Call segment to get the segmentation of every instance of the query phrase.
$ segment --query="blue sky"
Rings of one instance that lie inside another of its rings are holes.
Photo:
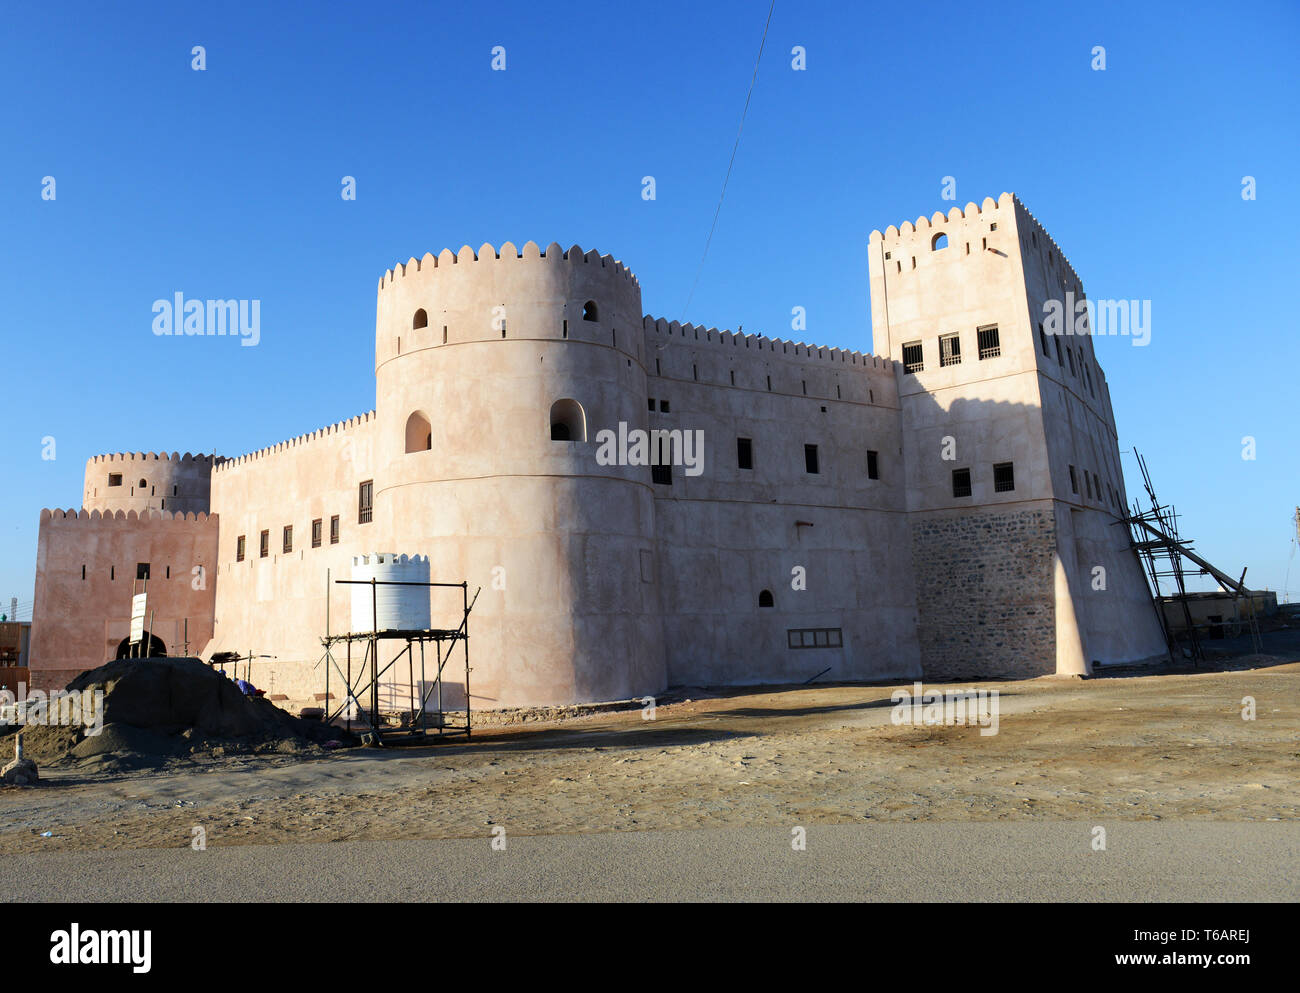
[[[813,4],[778,1],[721,218],[689,312],[683,312],[718,200],[768,3],[540,4],[71,4],[8,8],[0,44],[0,284],[5,423],[0,435],[0,611],[31,601],[39,508],[79,506],[85,458],[113,450],[247,452],[372,408],[375,283],[394,262],[466,243],[553,241],[611,252],[638,273],[648,313],[787,337],[791,306],[807,308],[809,341],[870,349],[866,248],[869,231],[953,205],[940,199],[942,177],[956,177],[958,204],[1014,190],[1061,244],[1091,296],[1152,300],[1152,344],[1099,338],[1124,450],[1139,449],[1203,555],[1256,586],[1282,587],[1291,551],[1289,518],[1300,497],[1297,421],[1296,249],[1300,8],[1295,4]],[[253,349],[229,339],[166,339],[151,334],[152,302],[180,291],[191,297],[260,299],[262,342]],[[1123,455],[1130,494],[1141,485],[1131,454]],[[357,177],[357,201],[340,198],[342,176]],[[193,46],[206,47],[207,70],[191,70]],[[505,47],[507,71],[491,71],[492,48]],[[1242,200],[1242,176],[1256,177],[1257,200]],[[1090,69],[1094,45],[1106,47],[1106,71]],[[55,176],[57,200],[41,199],[42,177]],[[805,46],[807,70],[791,69],[793,46]],[[644,175],[655,176],[657,199],[641,199]],[[1242,437],[1255,438],[1257,458],[1242,459]],[[56,439],[56,459],[41,459],[45,437]],[[1300,597],[1300,561],[1288,583]]]

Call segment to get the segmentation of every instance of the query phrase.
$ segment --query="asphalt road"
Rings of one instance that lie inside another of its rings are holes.
[[[512,837],[507,830],[505,851],[493,849],[491,835],[472,839],[342,842],[316,845],[244,846],[10,856],[0,863],[0,900],[11,901],[201,902],[206,901],[584,901],[802,901],[1300,901],[1300,824],[1293,822],[1106,822],[1106,851],[1093,851],[1093,824],[965,823],[817,825],[806,830],[806,851],[793,851],[789,827]]]

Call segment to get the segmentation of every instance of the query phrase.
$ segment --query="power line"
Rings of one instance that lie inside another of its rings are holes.
[[[739,126],[720,195],[702,257],[682,314],[683,321],[689,309],[702,272],[721,211],[725,194],[736,156],[763,52],[776,0],[771,0],[770,6],[753,72]]]

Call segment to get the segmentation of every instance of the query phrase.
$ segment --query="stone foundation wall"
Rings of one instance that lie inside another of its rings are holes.
[[[918,605],[918,632],[924,676],[932,681],[995,677],[1023,678],[1051,674],[1056,670],[1053,569],[1056,544],[1054,517],[1049,503],[1039,508],[970,513],[913,515],[912,546]]]

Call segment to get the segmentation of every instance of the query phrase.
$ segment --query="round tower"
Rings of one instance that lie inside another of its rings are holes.
[[[209,512],[211,475],[215,456],[165,453],[121,453],[97,455],[87,461],[83,497],[83,508],[102,512],[160,510],[183,514]]]
[[[374,549],[429,556],[431,579],[483,587],[470,624],[473,703],[490,707],[632,697],[661,690],[666,680],[654,569],[654,506],[648,467],[598,464],[597,432],[647,426],[647,396],[639,284],[629,270],[607,255],[528,242],[520,253],[509,243],[414,259],[384,275],[378,292],[376,354],[378,432],[374,489]],[[433,627],[455,627],[460,621],[460,591],[444,591],[433,599]]]

